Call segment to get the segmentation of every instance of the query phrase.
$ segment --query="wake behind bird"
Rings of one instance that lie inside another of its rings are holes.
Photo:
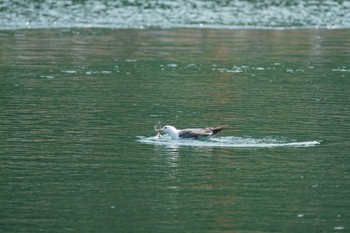
[[[278,138],[274,137],[254,138],[250,137],[228,136],[224,136],[218,137],[217,134],[223,130],[224,126],[216,127],[197,128],[181,129],[176,129],[175,127],[167,125],[163,127],[161,126],[160,122],[157,122],[154,127],[156,133],[156,136],[151,137],[139,136],[138,141],[142,143],[169,146],[181,146],[204,147],[219,147],[242,148],[262,148],[285,147],[312,147],[320,144],[320,141],[313,140],[309,141],[298,141],[289,139],[282,137]],[[161,131],[165,133],[165,135],[161,135]]]

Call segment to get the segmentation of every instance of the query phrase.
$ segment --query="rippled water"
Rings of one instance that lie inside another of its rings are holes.
[[[0,184],[0,232],[169,232],[221,232],[226,231],[249,232],[346,232],[349,228],[349,180],[350,64],[350,30],[235,30],[179,29],[165,30],[52,29],[48,30],[0,30],[0,141]],[[156,140],[153,125],[158,121],[180,128],[229,125],[219,136],[205,141],[173,141],[165,136]]]
[[[162,145],[170,147],[190,146],[191,147],[217,147],[240,148],[260,148],[283,147],[309,147],[321,144],[317,141],[310,141],[298,142],[286,140],[270,138],[265,138],[259,139],[229,136],[227,137],[215,137],[209,138],[205,140],[189,140],[191,139],[173,140],[167,136],[163,136],[159,137],[156,136],[152,137],[139,137],[139,141],[147,144]]]
[[[131,0],[122,1],[90,0],[79,1],[65,0],[56,1],[16,0],[5,0],[0,2],[0,28],[50,28],[95,27],[118,28],[168,28],[181,27],[249,28],[350,28],[350,2],[345,0],[329,0],[325,1],[309,0],[283,0],[243,1],[239,0],[229,1],[210,1],[188,0],[173,1],[165,0],[161,1],[151,0],[147,1]]]

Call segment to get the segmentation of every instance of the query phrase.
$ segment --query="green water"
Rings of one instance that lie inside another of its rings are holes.
[[[224,30],[196,29],[148,30],[58,29],[54,30],[20,30],[0,31],[0,218],[0,232],[296,232],[345,232],[349,231],[350,207],[349,151],[350,111],[350,30]],[[140,136],[147,137],[154,136],[153,124],[159,121],[179,127],[193,127],[229,125],[219,138],[234,136],[249,139],[296,142],[319,141],[319,145],[309,147],[239,148],[146,144],[138,140]]]

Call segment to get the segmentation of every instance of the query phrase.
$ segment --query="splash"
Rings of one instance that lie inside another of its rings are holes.
[[[310,147],[315,146],[321,143],[318,141],[305,141],[299,142],[291,140],[283,139],[266,138],[258,139],[247,137],[235,137],[237,136],[217,137],[211,138],[204,140],[194,140],[188,139],[176,140],[172,140],[169,136],[165,135],[161,137],[156,136],[150,137],[144,137],[142,136],[138,137],[138,141],[142,143],[149,144],[169,146],[179,146],[202,147],[216,147],[239,148],[263,148],[286,147]]]
[[[154,127],[155,133],[156,131],[156,136],[154,136],[158,139],[162,138],[161,137],[161,127],[162,129],[161,122],[159,121],[155,123]]]

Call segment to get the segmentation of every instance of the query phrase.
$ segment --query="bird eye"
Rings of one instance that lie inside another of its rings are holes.
[[[166,129],[167,129],[167,126],[163,127]]]

